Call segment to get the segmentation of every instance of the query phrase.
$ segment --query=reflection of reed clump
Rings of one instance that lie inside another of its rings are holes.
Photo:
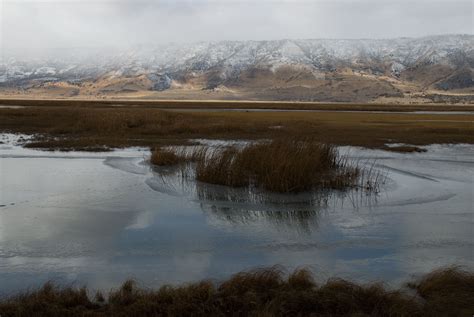
[[[432,272],[418,280],[408,283],[411,293],[405,288],[388,290],[381,283],[359,284],[340,279],[331,279],[323,284],[317,284],[309,270],[298,270],[288,276],[276,267],[266,269],[237,273],[228,280],[218,283],[203,281],[181,286],[164,286],[157,290],[140,288],[131,280],[125,282],[120,288],[111,291],[105,296],[99,291],[94,298],[86,288],[67,287],[63,289],[49,282],[39,289],[18,294],[0,300],[0,315],[5,316],[226,316],[230,315],[241,316],[470,316],[474,310],[474,273],[451,268]]]
[[[201,209],[209,215],[217,220],[221,220],[233,224],[249,224],[264,220],[277,227],[285,230],[290,229],[295,232],[308,234],[318,227],[318,223],[320,214],[320,210],[316,208],[305,210],[295,209],[273,210],[269,210],[262,205],[262,209],[250,209],[242,207],[240,209],[238,206],[230,207],[201,203]]]
[[[225,201],[233,203],[241,203],[262,204],[279,207],[284,206],[302,207],[321,206],[326,204],[332,193],[331,191],[318,191],[299,193],[295,194],[275,193],[250,187],[233,187],[209,184],[200,182],[196,182],[196,195],[200,201]]]
[[[378,191],[379,184],[382,180],[381,174],[375,171],[374,164],[369,164],[370,168],[361,168],[352,164],[333,147],[329,145],[322,145],[312,140],[295,141],[289,139],[252,144],[244,147],[218,146],[169,147],[155,150],[151,160],[155,162],[157,175],[147,183],[155,190],[176,195],[190,195],[196,197],[200,204],[202,210],[215,220],[243,224],[264,221],[276,226],[303,232],[310,232],[317,227],[321,211],[330,208],[334,204],[343,203],[347,200],[354,208],[364,199],[376,195],[366,195]]]
[[[307,193],[295,195],[290,195],[238,188],[197,183],[196,186],[196,194],[202,210],[215,219],[235,224],[245,224],[252,223],[263,220],[275,225],[282,227],[294,229],[298,231],[308,232],[317,227],[321,209],[325,207],[330,196],[330,192],[320,193]]]

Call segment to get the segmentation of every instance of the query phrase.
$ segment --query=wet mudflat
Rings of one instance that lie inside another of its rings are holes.
[[[348,147],[340,148],[362,164],[369,164],[387,174],[386,184],[378,195],[366,195],[360,192],[332,192],[291,195],[258,193],[183,180],[176,169],[154,169],[146,163],[150,151],[138,148],[102,153],[64,152],[48,152],[25,149],[15,144],[19,136],[2,135],[0,147],[0,279],[3,291],[7,292],[37,286],[50,279],[62,284],[74,283],[104,289],[116,286],[131,276],[146,286],[194,281],[206,278],[224,279],[233,273],[251,268],[280,264],[287,268],[310,267],[320,279],[336,276],[361,281],[383,280],[396,285],[414,274],[421,274],[441,266],[455,264],[474,269],[474,214],[473,210],[474,150],[471,145],[434,145],[425,147],[429,152],[404,154]]]

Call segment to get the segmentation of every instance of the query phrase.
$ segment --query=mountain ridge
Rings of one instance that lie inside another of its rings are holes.
[[[365,102],[380,101],[385,98],[389,102],[399,102],[403,99],[437,102],[472,103],[474,92],[474,35],[439,35],[419,38],[348,40],[314,39],[307,40],[233,41],[203,42],[188,44],[154,45],[110,52],[99,51],[83,54],[78,50],[59,56],[52,54],[45,57],[28,58],[6,55],[0,65],[0,94],[7,95],[23,94],[71,97],[77,96],[102,98],[133,95],[131,97],[185,99],[228,99]]]

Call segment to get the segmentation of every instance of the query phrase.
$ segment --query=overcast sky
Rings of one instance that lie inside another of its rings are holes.
[[[473,35],[473,18],[474,12],[472,0],[443,0],[439,1],[415,0],[373,0],[289,1],[255,0],[251,1],[235,0],[183,0],[173,1],[145,0],[91,0],[87,1],[55,0],[46,1],[36,0],[0,0],[1,19],[0,44],[5,48],[31,48],[118,46],[153,43],[207,41],[228,40],[265,40],[293,38],[374,38],[413,37],[436,34],[460,33]]]

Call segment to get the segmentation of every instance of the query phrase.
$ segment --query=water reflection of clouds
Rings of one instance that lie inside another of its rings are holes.
[[[377,204],[377,195],[354,189],[345,191],[328,190],[293,194],[287,194],[273,193],[249,187],[235,188],[226,186],[214,185],[195,181],[192,166],[188,166],[161,168],[153,168],[153,175],[145,182],[154,190],[166,194],[191,200],[197,202],[208,219],[209,223],[222,227],[240,225],[255,225],[259,223],[265,227],[272,226],[281,230],[295,230],[301,233],[309,233],[318,228],[318,224],[321,213],[347,206],[356,210],[359,206],[370,207]]]
[[[136,207],[135,202],[140,199],[136,194],[130,195],[129,190],[138,181],[126,175],[118,175],[115,170],[102,169],[101,160],[79,159],[4,159],[2,163],[2,183],[0,187],[3,199],[16,203],[3,209],[0,215],[0,238],[2,253],[6,253],[10,256],[59,256],[80,255],[108,248],[115,235],[132,222],[139,212]]]
[[[419,155],[404,155],[380,152],[384,164],[410,173],[390,173],[389,191],[371,197],[356,191],[293,195],[280,195],[197,183],[179,174],[179,169],[168,169],[159,175],[155,169],[141,174],[127,164],[138,164],[141,153],[130,159],[110,160],[103,164],[103,159],[30,158],[2,160],[1,202],[17,202],[0,209],[0,278],[7,289],[21,288],[49,279],[76,280],[94,287],[106,288],[116,286],[128,277],[134,277],[146,285],[155,286],[165,282],[185,282],[211,277],[222,277],[247,268],[280,264],[290,269],[306,265],[325,278],[336,275],[365,281],[380,278],[391,280],[404,279],[410,273],[425,272],[437,266],[455,262],[473,267],[474,216],[472,209],[472,185],[474,165],[468,162],[469,151],[449,147],[440,157],[430,152]],[[413,176],[411,172],[421,173],[439,181],[435,182]],[[353,154],[371,156],[377,150]],[[465,163],[454,163],[457,158]]]

